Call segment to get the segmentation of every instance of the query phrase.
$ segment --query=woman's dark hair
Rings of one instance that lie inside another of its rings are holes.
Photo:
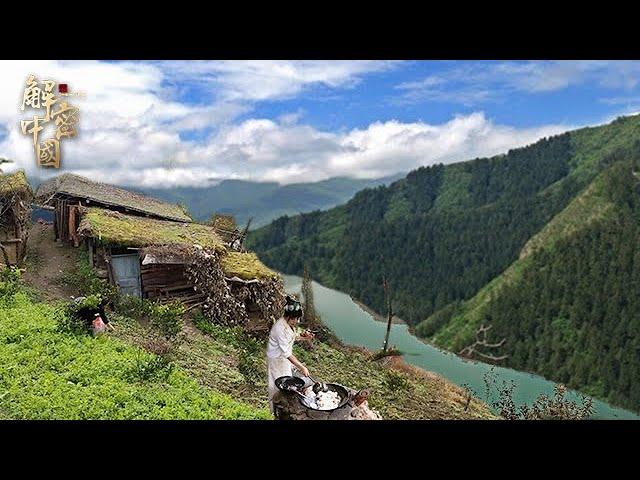
[[[286,296],[286,302],[284,308],[284,316],[288,318],[300,318],[303,312],[301,304],[294,298],[290,296]]]

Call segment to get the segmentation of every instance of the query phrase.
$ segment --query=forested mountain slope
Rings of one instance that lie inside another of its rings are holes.
[[[414,325],[449,304],[469,299],[516,260],[525,244],[590,183],[601,170],[635,149],[640,138],[640,116],[620,118],[610,124],[568,132],[492,158],[484,158],[445,166],[439,165],[417,169],[393,184],[359,192],[347,204],[326,211],[281,218],[249,235],[249,244],[268,265],[286,273],[301,274],[304,263],[309,263],[316,278],[327,285],[349,293],[378,311],[383,311],[382,273],[386,274],[393,290],[396,313]]]
[[[489,344],[503,344],[498,348],[479,348],[474,356],[483,360],[483,355],[506,356],[505,364],[516,369],[535,372],[626,408],[640,410],[640,288],[640,175],[640,157],[617,162],[598,176],[590,186],[525,245],[518,260],[469,301],[448,306],[418,325],[417,333],[430,337],[435,344],[457,351],[473,343],[478,326],[491,327],[486,339]]]

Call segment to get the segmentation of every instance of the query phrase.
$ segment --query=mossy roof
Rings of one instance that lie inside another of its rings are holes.
[[[36,195],[37,200],[42,203],[47,202],[54,194],[61,194],[85,199],[108,206],[116,206],[125,208],[130,210],[176,221],[188,222],[193,221],[179,205],[169,203],[144,195],[136,193],[111,185],[94,181],[74,174],[67,173],[58,176],[41,184],[37,190]]]
[[[252,280],[257,279],[264,280],[277,278],[278,274],[267,267],[259,260],[255,253],[229,251],[212,226],[193,223],[174,222],[128,215],[104,209],[93,207],[84,210],[79,230],[82,235],[93,238],[104,245],[138,248],[164,246],[190,247],[196,244],[206,248],[213,248],[221,254],[221,265],[226,278],[237,277],[243,280]],[[182,254],[179,248],[175,252],[178,257]]]
[[[132,247],[142,247],[152,245],[168,245],[191,246],[195,244],[221,251],[225,250],[224,244],[211,226],[194,223],[183,223],[129,215],[94,207],[86,209],[79,227],[79,231],[82,235],[95,238],[102,244]]]
[[[10,194],[17,193],[25,197],[31,197],[33,193],[31,188],[28,182],[24,170],[19,170],[15,172],[6,174],[0,174],[0,196],[5,196]]]
[[[229,251],[221,258],[222,268],[226,277],[237,277],[244,280],[261,279],[269,279],[277,277],[279,275],[267,267],[260,261],[255,253],[251,252],[241,252]]]

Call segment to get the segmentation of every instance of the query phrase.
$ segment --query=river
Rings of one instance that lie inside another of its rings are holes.
[[[479,399],[486,400],[484,376],[493,367],[498,386],[504,382],[515,382],[514,401],[518,404],[532,404],[536,397],[542,393],[552,396],[555,384],[539,376],[506,368],[496,367],[483,363],[464,360],[454,354],[439,349],[420,340],[410,333],[406,324],[392,324],[389,343],[402,351],[406,362],[436,373],[461,386],[467,385]],[[316,308],[323,321],[344,343],[361,346],[371,350],[377,350],[381,348],[386,328],[386,324],[376,320],[355,303],[348,295],[313,282],[314,299]],[[604,402],[594,399],[595,419],[640,419],[640,417],[632,412],[609,405]],[[301,277],[283,274],[286,290],[291,293],[299,293],[301,288]],[[567,396],[574,399],[580,399],[576,392],[570,391]]]

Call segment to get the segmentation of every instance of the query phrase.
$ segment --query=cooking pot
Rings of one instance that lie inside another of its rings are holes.
[[[312,407],[308,398],[300,393],[299,397],[298,397],[301,404],[305,407],[311,410],[325,412],[331,412],[338,409],[343,407],[349,400],[350,396],[348,390],[344,386],[337,384],[328,383],[323,385],[325,385],[326,391],[331,391],[335,392],[339,395],[340,399],[340,403],[336,407],[332,409],[320,409]]]
[[[338,406],[332,409],[320,409],[312,407],[307,397],[302,392],[302,390],[306,384],[305,380],[301,378],[292,376],[284,376],[276,378],[275,383],[276,387],[283,391],[289,391],[297,394],[299,402],[306,408],[316,411],[323,412],[331,412],[344,406],[349,400],[350,396],[348,391],[343,385],[329,383],[325,384],[327,391],[333,391],[339,394],[340,400]]]

